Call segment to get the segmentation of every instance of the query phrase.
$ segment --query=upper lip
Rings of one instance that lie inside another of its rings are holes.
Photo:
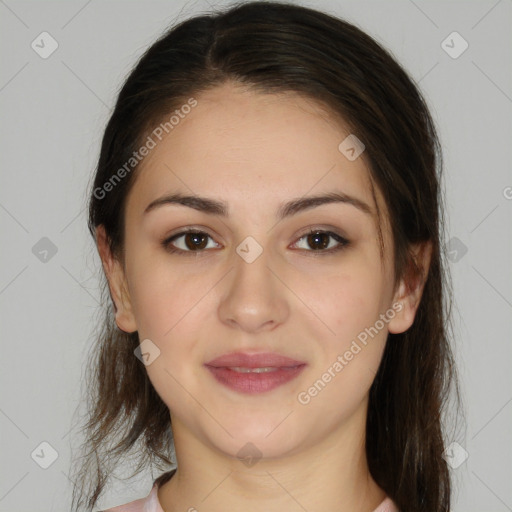
[[[220,367],[231,367],[254,368],[277,367],[293,367],[303,365],[306,363],[275,353],[256,353],[252,354],[243,352],[232,352],[218,357],[206,363],[207,366]]]

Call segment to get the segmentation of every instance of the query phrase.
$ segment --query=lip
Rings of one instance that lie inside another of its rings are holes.
[[[205,367],[209,370],[218,382],[235,391],[248,394],[254,394],[266,392],[274,389],[289,382],[298,376],[305,367],[307,363],[274,353],[253,353],[236,352],[223,355],[205,363]],[[248,372],[244,373],[233,370],[234,367],[249,368],[275,368],[275,370],[259,373]]]
[[[306,364],[302,361],[298,361],[276,353],[258,353],[236,352],[222,355],[204,364],[208,366],[219,367],[243,367],[250,368],[273,367],[292,367]]]

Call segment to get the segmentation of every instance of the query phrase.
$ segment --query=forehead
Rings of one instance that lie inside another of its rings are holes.
[[[178,124],[160,140],[138,167],[136,180],[128,200],[128,211],[142,213],[146,205],[164,192],[177,191],[222,199],[232,205],[234,210],[249,210],[252,215],[292,198],[337,190],[357,197],[374,208],[374,201],[364,155],[351,162],[338,147],[351,132],[337,119],[319,104],[298,94],[265,94],[247,90],[229,83],[204,92],[196,97],[197,104],[188,114],[181,116]]]

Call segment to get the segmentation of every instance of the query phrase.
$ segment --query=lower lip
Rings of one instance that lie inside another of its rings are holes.
[[[235,371],[225,367],[215,367],[206,365],[206,367],[213,375],[217,381],[233,390],[243,393],[250,394],[257,394],[272,390],[291,381],[298,376],[300,372],[304,369],[305,364],[299,366],[284,368],[279,368],[275,371],[258,373],[244,373]]]

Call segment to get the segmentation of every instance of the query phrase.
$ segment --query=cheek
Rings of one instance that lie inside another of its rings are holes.
[[[351,273],[328,279],[329,292],[324,296],[317,294],[311,298],[312,309],[318,311],[318,315],[330,330],[324,329],[325,334],[317,338],[319,346],[319,355],[314,366],[306,378],[298,400],[313,417],[322,418],[318,421],[326,421],[326,410],[330,415],[329,421],[336,422],[348,417],[358,408],[370,389],[381,361],[387,338],[387,327],[382,328],[380,323],[375,327],[380,315],[381,296],[377,276],[370,278]]]
[[[365,264],[362,257],[358,264],[355,263],[329,275],[317,276],[312,282],[315,286],[305,286],[302,279],[298,294],[315,315],[309,315],[308,323],[315,322],[318,326],[317,333],[323,332],[322,336],[316,336],[317,343],[322,346],[314,371],[310,376],[311,384],[320,379],[319,386],[327,382],[330,391],[324,394],[325,400],[330,394],[334,402],[350,400],[348,393],[354,398],[363,396],[370,386],[380,363],[387,337],[387,324],[379,320],[382,313],[383,295],[386,284],[384,277],[377,267]],[[296,285],[299,289],[299,280]]]
[[[133,263],[131,274],[130,293],[133,311],[136,319],[140,337],[153,337],[160,340],[167,339],[185,321],[197,314],[198,306],[207,290],[213,286],[214,282],[212,274],[204,276],[205,273],[184,271],[182,267],[178,270],[170,263],[169,259],[152,257],[150,258],[141,258]],[[152,262],[144,265],[144,261]],[[189,267],[193,270],[193,264]]]
[[[341,266],[335,271],[322,274],[318,273],[307,277],[297,276],[294,288],[306,307],[315,314],[311,318],[317,317],[316,321],[324,325],[325,341],[335,349],[343,348],[347,341],[357,336],[361,331],[375,323],[379,316],[383,301],[382,296],[384,285],[381,273],[372,272],[365,263]]]

